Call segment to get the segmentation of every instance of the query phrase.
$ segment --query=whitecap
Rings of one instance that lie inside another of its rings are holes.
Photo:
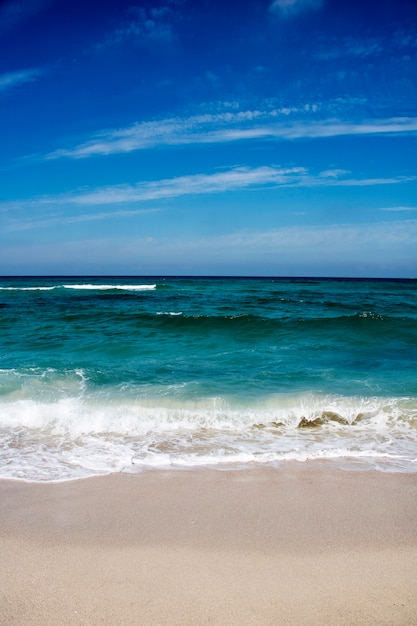
[[[132,285],[128,284],[124,285],[101,284],[65,284],[61,286],[66,289],[83,290],[114,290],[135,291],[152,290],[156,289],[156,284],[150,284]]]

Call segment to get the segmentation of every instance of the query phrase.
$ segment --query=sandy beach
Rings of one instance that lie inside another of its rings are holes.
[[[417,475],[340,471],[324,465],[306,464],[244,471],[152,471],[136,475],[120,474],[57,484],[32,484],[14,481],[0,481],[0,517],[2,566],[0,570],[0,623],[6,625],[56,625],[222,624],[334,624],[417,625]]]

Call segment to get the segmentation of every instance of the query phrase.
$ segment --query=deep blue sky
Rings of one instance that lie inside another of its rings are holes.
[[[417,277],[417,3],[413,0],[360,0],[154,0],[150,1],[2,0],[0,8],[0,274],[141,274],[299,275]]]

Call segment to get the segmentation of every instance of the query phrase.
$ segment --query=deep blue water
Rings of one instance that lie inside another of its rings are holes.
[[[56,480],[112,471],[135,471],[145,467],[231,466],[324,458],[355,465],[413,471],[415,466],[417,436],[417,280],[379,280],[236,278],[24,277],[0,279],[0,476],[37,480]]]

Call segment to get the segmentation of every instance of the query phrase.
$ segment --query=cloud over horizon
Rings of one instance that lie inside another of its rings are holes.
[[[110,273],[115,268],[127,274],[139,265],[145,269],[157,268],[161,274],[172,274],[172,258],[187,268],[190,258],[196,258],[193,265],[195,274],[201,274],[213,267],[212,254],[216,252],[215,275],[225,270],[247,273],[251,267],[258,267],[267,261],[268,270],[265,275],[283,275],[287,275],[300,273],[300,257],[307,255],[310,259],[310,274],[334,276],[351,274],[354,266],[357,275],[376,275],[383,269],[394,269],[408,263],[417,237],[417,219],[395,222],[366,223],[359,225],[351,223],[304,226],[279,227],[271,230],[234,230],[216,235],[208,235],[190,240],[185,237],[174,240],[166,236],[146,237],[133,234],[109,238],[96,237],[84,240],[68,239],[63,243],[52,241],[40,245],[35,242],[26,243],[24,248],[7,246],[0,250],[0,263],[19,270],[25,253],[31,258],[47,258],[42,267],[49,274],[52,268],[65,268],[66,259],[71,256],[82,267],[91,263],[92,258]],[[352,250],[356,250],[354,264],[350,261]],[[109,248],[116,263],[109,262]],[[42,254],[46,248],[48,255]]]

